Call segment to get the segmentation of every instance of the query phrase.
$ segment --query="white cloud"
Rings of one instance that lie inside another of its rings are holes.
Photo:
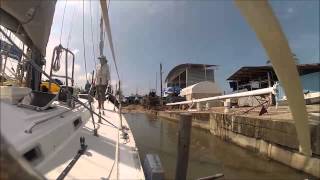
[[[71,51],[76,55],[78,52],[79,54],[79,49],[75,49]]]
[[[46,66],[45,70],[48,74],[50,71],[51,61],[54,48],[58,45],[59,45],[59,39],[55,36],[52,34],[51,33],[49,40],[46,50]]]
[[[74,67],[74,71],[75,73],[79,73],[81,69],[81,66],[79,64],[75,64]]]
[[[86,83],[86,77],[85,73],[82,73],[78,72],[77,74],[75,71],[75,86],[80,87],[82,87],[83,88]],[[91,81],[92,75],[89,73],[87,73],[87,77],[89,81]]]

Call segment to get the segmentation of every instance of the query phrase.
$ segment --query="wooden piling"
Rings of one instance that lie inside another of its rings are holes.
[[[178,138],[177,157],[176,170],[175,179],[178,180],[184,180],[186,179],[188,166],[189,150],[190,138],[191,133],[192,115],[189,113],[181,113],[180,116],[179,125]]]

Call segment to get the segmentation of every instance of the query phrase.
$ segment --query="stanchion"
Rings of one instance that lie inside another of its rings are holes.
[[[180,116],[179,124],[178,139],[178,146],[177,148],[178,152],[177,157],[176,170],[175,179],[178,180],[185,180],[186,178],[188,166],[189,152],[190,136],[191,132],[192,116],[190,113],[181,113]]]

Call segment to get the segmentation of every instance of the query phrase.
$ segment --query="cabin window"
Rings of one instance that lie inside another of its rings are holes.
[[[34,162],[39,159],[40,159],[41,155],[41,151],[39,146],[37,146],[33,148],[25,153],[24,153],[23,157],[28,161],[30,162]]]
[[[75,120],[74,119],[73,124],[73,125],[76,130],[79,126],[80,128],[81,122],[82,124],[81,118],[79,118]]]

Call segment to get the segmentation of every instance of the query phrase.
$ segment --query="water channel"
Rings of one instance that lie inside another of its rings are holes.
[[[224,141],[212,135],[208,132],[194,127],[192,130],[189,155],[188,179],[195,179],[219,173],[223,173],[226,179],[263,179],[267,180],[272,179],[288,179],[292,180],[313,179],[307,175],[274,161],[262,157],[255,153],[249,151],[230,143]],[[146,153],[154,153],[159,155],[165,172],[165,179],[173,179],[175,174],[177,142],[177,137],[178,123],[166,119],[141,113],[129,113],[125,115],[127,120],[134,135],[136,143],[138,147],[142,164]]]

